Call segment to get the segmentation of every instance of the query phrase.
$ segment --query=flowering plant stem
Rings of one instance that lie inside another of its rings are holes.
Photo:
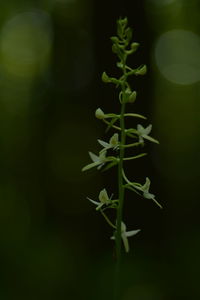
[[[112,199],[113,195],[109,197],[106,189],[101,190],[99,194],[98,201],[88,198],[96,207],[96,211],[99,211],[114,232],[111,239],[115,241],[116,267],[114,282],[114,300],[121,299],[121,282],[120,278],[122,243],[123,242],[125,252],[129,252],[129,245],[128,238],[137,234],[141,230],[139,229],[128,231],[124,222],[123,209],[125,193],[125,189],[132,191],[147,199],[151,199],[161,208],[162,208],[155,198],[154,194],[149,193],[150,183],[150,179],[146,176],[146,182],[142,184],[129,180],[126,174],[124,166],[125,162],[136,159],[142,158],[147,153],[134,154],[133,156],[125,157],[125,153],[126,147],[133,150],[137,147],[144,146],[144,139],[154,143],[159,143],[149,135],[152,128],[151,124],[145,128],[141,124],[137,124],[137,128],[125,128],[125,118],[129,117],[134,118],[146,119],[146,117],[136,113],[126,113],[126,104],[131,104],[135,102],[137,94],[136,91],[132,90],[128,80],[131,75],[145,75],[147,66],[143,65],[133,69],[127,65],[127,60],[128,56],[135,52],[140,44],[133,42],[131,44],[132,30],[127,26],[128,20],[126,18],[117,20],[117,36],[110,37],[113,43],[112,50],[117,56],[119,60],[116,65],[120,70],[122,74],[119,78],[111,77],[103,71],[102,78],[103,82],[114,84],[119,90],[118,98],[121,105],[121,109],[120,114],[112,113],[105,114],[101,108],[98,108],[95,113],[96,117],[104,122],[107,126],[106,132],[111,129],[115,131],[108,141],[104,141],[100,139],[96,140],[104,148],[99,151],[99,156],[91,152],[88,153],[93,162],[83,167],[82,171],[86,171],[96,166],[99,171],[102,167],[104,171],[116,166],[118,167],[118,195],[117,199]],[[110,220],[106,212],[104,212],[110,209],[115,210],[115,217],[114,221]],[[127,139],[133,140],[130,143],[126,144]],[[111,155],[106,154],[111,153]]]
[[[122,244],[121,235],[121,227],[123,211],[124,198],[125,190],[123,184],[123,164],[125,148],[124,147],[120,147],[119,159],[118,168],[118,190],[119,202],[117,212],[117,223],[115,244],[116,242],[116,270],[114,286],[116,290],[115,289],[114,299],[120,299],[120,277],[121,255],[121,248]],[[122,102],[121,109],[121,117],[120,119],[121,135],[120,145],[125,145],[126,140],[125,127],[125,122],[124,117],[126,104]],[[124,97],[124,93],[125,89],[122,89],[122,97]]]

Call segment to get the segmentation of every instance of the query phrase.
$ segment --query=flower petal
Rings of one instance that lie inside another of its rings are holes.
[[[82,168],[82,171],[85,171],[97,166],[101,163],[97,161],[98,162],[94,162],[89,164]]]
[[[152,128],[152,124],[148,125],[145,129],[145,133],[143,133],[147,135],[151,132]]]
[[[141,229],[137,229],[137,230],[128,231],[125,233],[126,237],[130,237],[136,235],[139,231],[140,233]]]
[[[94,204],[98,206],[99,204],[99,202],[93,200],[88,197],[87,198],[88,200]]]
[[[126,252],[128,253],[130,248],[129,249],[129,244],[128,239],[125,233],[123,233],[122,232],[121,237],[123,241],[124,247]]]
[[[109,143],[106,142],[99,139],[96,141],[100,142],[98,143],[105,148],[110,148],[111,147]]]
[[[145,134],[143,134],[143,138],[155,143],[159,144],[159,141]]]
[[[95,162],[99,161],[99,156],[98,156],[91,152],[89,152],[89,155],[92,161]]]

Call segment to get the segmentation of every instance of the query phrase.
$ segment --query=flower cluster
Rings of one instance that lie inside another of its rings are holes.
[[[106,141],[98,138],[97,142],[102,147],[97,155],[89,151],[91,162],[82,168],[82,172],[94,168],[105,171],[115,166],[118,166],[118,186],[119,194],[117,198],[113,200],[113,193],[110,197],[105,187],[100,192],[97,199],[86,198],[95,205],[95,209],[100,212],[110,226],[114,229],[114,233],[111,239],[116,241],[116,248],[122,249],[119,246],[122,240],[126,253],[129,251],[129,247],[128,238],[137,234],[141,229],[127,231],[125,223],[122,220],[122,214],[124,198],[124,193],[125,189],[131,190],[146,199],[154,201],[161,209],[162,207],[155,198],[155,195],[149,192],[150,186],[150,180],[147,176],[144,184],[134,182],[128,179],[125,173],[124,168],[125,162],[143,157],[147,153],[142,153],[138,154],[134,152],[136,147],[144,146],[147,141],[159,144],[157,140],[150,136],[152,129],[152,124],[144,128],[141,124],[137,124],[136,128],[126,128],[126,118],[135,118],[146,121],[146,117],[140,114],[131,112],[126,112],[125,108],[127,104],[131,104],[135,102],[137,98],[137,92],[131,88],[129,81],[129,77],[133,75],[138,76],[146,75],[147,70],[146,66],[142,65],[137,68],[132,68],[126,64],[128,56],[134,53],[138,48],[139,44],[135,42],[131,42],[132,36],[132,30],[127,25],[127,18],[117,20],[117,36],[111,37],[112,44],[112,51],[117,55],[118,59],[116,65],[120,70],[122,74],[119,78],[111,77],[104,71],[102,75],[102,82],[114,84],[119,90],[118,98],[121,106],[121,110],[119,114],[113,113],[105,113],[101,108],[97,108],[95,112],[95,117],[107,125],[106,132],[111,129],[113,133]],[[116,220],[111,220],[107,214],[107,209],[114,209],[116,212]],[[133,152],[133,156],[126,156],[126,148],[130,148]]]

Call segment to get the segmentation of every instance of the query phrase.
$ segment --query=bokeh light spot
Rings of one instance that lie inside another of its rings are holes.
[[[51,52],[52,40],[52,29],[50,17],[46,12],[39,10],[31,10],[16,15],[12,18],[7,21],[4,25],[2,31],[0,35],[0,45],[1,63],[3,70],[7,73],[18,77],[29,78],[35,76],[39,74],[48,66],[49,60],[49,56]]]
[[[190,31],[182,30],[173,30],[163,33],[158,39],[155,45],[155,57],[156,63],[159,69],[163,76],[170,81],[177,84],[187,85],[195,83],[200,81],[200,61],[199,57],[200,49],[200,37],[196,34]]]
[[[174,2],[176,2],[176,0],[147,0],[150,2],[156,5],[160,5],[159,6],[171,4]]]

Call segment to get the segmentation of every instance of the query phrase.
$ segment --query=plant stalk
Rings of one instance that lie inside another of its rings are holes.
[[[115,292],[114,299],[117,300],[121,299],[121,283],[120,285],[121,280],[120,276],[121,272],[120,273],[121,265],[121,250],[122,246],[121,231],[122,216],[123,212],[124,196],[124,192],[125,192],[123,184],[123,164],[125,149],[124,147],[120,147],[119,159],[118,170],[118,183],[119,205],[117,210],[116,239],[116,259],[117,259],[116,263],[115,284]],[[121,110],[120,126],[121,130],[121,138],[120,143],[121,145],[125,145],[126,138],[125,127],[125,120],[124,116],[125,112],[125,103],[123,102],[122,101]],[[125,87],[123,85],[122,89],[122,93],[126,92],[125,91]]]

